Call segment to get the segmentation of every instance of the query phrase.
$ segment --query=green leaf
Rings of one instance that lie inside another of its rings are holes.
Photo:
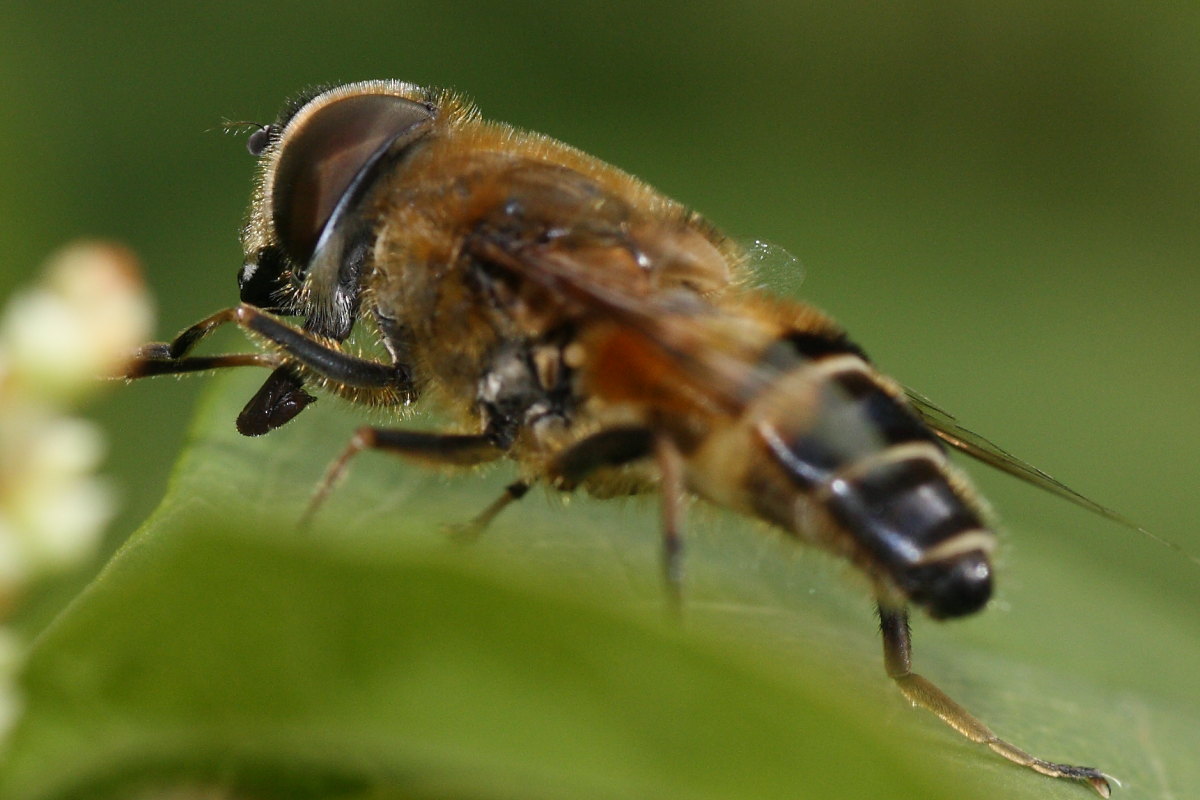
[[[470,518],[513,477],[508,468],[448,477],[375,453],[362,454],[309,531],[294,526],[313,488],[362,417],[326,399],[288,426],[264,439],[238,438],[231,421],[263,376],[248,373],[221,377],[201,410],[162,506],[38,641],[23,679],[27,708],[0,773],[0,797],[22,800],[88,797],[205,796],[271,798],[962,798],[1087,798],[1088,788],[1042,778],[960,738],[928,714],[909,709],[882,672],[870,606],[852,574],[823,556],[800,551],[759,526],[712,510],[695,509],[690,530],[685,621],[668,620],[658,572],[655,504],[531,497],[504,514],[477,544],[455,545],[442,526]],[[1126,782],[1121,798],[1184,797],[1199,780],[1193,614],[1115,586],[1098,595],[1087,587],[1096,575],[1048,561],[1020,564],[1024,578],[979,620],[945,627],[917,621],[915,666],[1016,743],[1046,757],[1098,765]],[[1149,684],[1112,679],[1102,646],[1180,662]],[[1032,599],[1050,606],[1083,595],[1106,605],[1074,629],[1055,625],[1053,609],[1024,609],[1025,586],[1051,587]]]

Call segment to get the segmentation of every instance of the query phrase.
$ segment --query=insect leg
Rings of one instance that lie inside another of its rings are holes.
[[[279,364],[279,357],[266,354],[257,358],[251,354],[188,358],[187,354],[201,341],[219,326],[235,320],[236,307],[212,315],[182,331],[170,342],[153,342],[141,347],[127,369],[124,377],[131,379],[166,374],[177,374],[233,366],[253,365],[272,366]]]
[[[1003,757],[1048,776],[1073,779],[1088,783],[1103,799],[1111,796],[1107,776],[1095,768],[1054,763],[1037,758],[997,736],[984,724],[933,684],[920,675],[911,671],[911,640],[907,609],[886,607],[881,603],[878,607],[883,642],[885,666],[888,673],[909,701],[932,712],[961,734],[972,741],[984,744]]]
[[[498,459],[505,451],[495,444],[495,436],[489,432],[477,434],[455,434],[363,427],[356,432],[347,446],[329,468],[317,488],[300,523],[305,527],[345,472],[351,459],[364,450],[383,450],[435,464],[458,466],[471,466]]]
[[[659,469],[662,525],[662,571],[672,610],[678,613],[682,606],[683,549],[682,530],[682,501],[686,493],[683,481],[683,459],[672,441],[662,436],[655,436],[649,429],[633,426],[623,426],[600,431],[576,443],[560,454],[551,465],[550,472],[554,484],[560,489],[571,490],[598,468],[616,466],[653,456]]]
[[[622,426],[600,431],[571,445],[557,455],[548,468],[549,477],[554,486],[563,491],[572,491],[590,474],[600,467],[616,466],[646,457],[653,453],[653,437],[647,429],[633,426]],[[525,481],[518,481],[506,487],[505,492],[473,519],[465,524],[451,527],[449,532],[457,538],[469,540],[477,537],[503,509],[526,494],[531,485]],[[672,523],[669,549],[678,551],[677,527]],[[679,571],[676,561],[667,560],[675,566],[666,567],[670,573],[678,575]]]
[[[569,491],[596,469],[606,466],[616,466],[651,455],[651,439],[648,430],[633,427],[609,429],[590,436],[573,445],[560,454],[551,467],[550,472],[557,488]],[[678,501],[668,500],[664,467],[664,570],[668,585],[677,590],[681,577]],[[477,537],[504,508],[525,496],[531,486],[528,482],[521,480],[506,486],[504,493],[467,524],[451,528],[451,532],[456,538],[469,539]],[[675,471],[681,474],[681,466]]]
[[[204,360],[205,366],[193,366],[202,359],[186,356],[201,341],[222,324],[233,323],[261,336],[279,349],[283,356],[330,382],[330,388],[349,395],[361,390],[389,390],[407,396],[413,392],[412,382],[406,365],[383,363],[351,356],[311,333],[283,322],[271,315],[250,305],[244,304],[216,313],[186,329],[169,343],[153,343],[143,346],[125,376],[131,378],[240,365],[279,366],[283,358],[278,354],[219,356]]]
[[[633,426],[620,426],[599,431],[573,444],[558,454],[549,467],[549,474],[554,486],[564,491],[571,491],[598,468],[618,466],[650,456],[654,453],[654,437],[649,429]]]
[[[286,424],[317,398],[304,391],[302,379],[290,365],[284,365],[276,368],[239,414],[236,423],[237,430],[244,436],[259,436]]]
[[[239,366],[276,366],[282,361],[277,354],[235,354],[206,357],[188,357],[188,353],[204,338],[221,325],[234,320],[235,309],[225,309],[187,328],[169,342],[153,342],[140,347],[122,377],[133,379],[169,374],[178,374]]]
[[[663,435],[655,439],[655,456],[659,469],[662,524],[662,570],[672,609],[677,616],[681,616],[682,606],[683,558],[682,521],[685,492],[682,457],[675,445]]]
[[[352,356],[305,330],[297,329],[247,304],[235,309],[237,323],[265,337],[304,367],[329,381],[329,389],[361,402],[375,401],[386,404],[412,399],[415,392],[407,365],[401,363],[385,364]],[[303,390],[303,379],[294,367],[286,364],[275,371],[239,414],[237,425],[239,432],[249,436],[262,435],[288,422],[316,399]]]
[[[166,352],[167,343],[154,343],[140,348],[123,375],[117,376],[129,379],[134,379],[171,374],[181,374],[244,366],[274,367],[280,363],[281,357],[274,353],[232,354],[213,356],[185,357],[176,359],[160,355]],[[150,348],[164,348],[159,350]]]
[[[186,329],[170,342],[153,343],[143,346],[125,373],[130,379],[167,374],[176,374],[235,366],[263,366],[277,368],[241,412],[237,421],[238,431],[250,437],[264,434],[288,422],[315,399],[304,390],[302,371],[308,371],[327,381],[329,389],[360,402],[392,404],[413,399],[415,391],[407,364],[387,364],[352,356],[311,332],[289,325],[253,306],[243,304],[217,313]],[[263,337],[280,351],[273,353],[196,357],[187,355],[216,328],[229,323],[236,324]]]
[[[455,539],[466,542],[473,541],[489,526],[496,516],[511,504],[525,496],[531,487],[530,483],[524,480],[518,480],[508,485],[502,494],[475,517],[466,523],[449,526],[448,533]]]

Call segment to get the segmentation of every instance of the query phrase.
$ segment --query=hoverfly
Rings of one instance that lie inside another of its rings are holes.
[[[698,215],[624,172],[551,138],[484,120],[469,102],[450,92],[393,81],[371,81],[308,92],[287,104],[276,121],[253,130],[247,145],[260,164],[242,237],[245,259],[239,275],[241,302],[186,329],[170,342],[145,345],[128,372],[130,378],[250,365],[273,370],[236,420],[239,431],[254,437],[286,424],[315,399],[306,389],[314,386],[360,404],[398,408],[433,389],[462,429],[431,432],[360,427],[314,496],[318,504],[355,454],[369,447],[439,464],[472,465],[507,458],[517,462],[523,476],[473,521],[479,529],[538,481],[565,492],[581,489],[598,496],[660,492],[664,573],[673,596],[679,591],[683,500],[690,495],[757,518],[849,561],[869,579],[879,609],[886,671],[910,701],[931,711],[964,736],[1046,776],[1083,781],[1108,798],[1108,776],[1096,769],[1041,760],[1001,738],[911,668],[908,610],[913,604],[939,620],[978,612],[991,596],[995,536],[967,481],[946,461],[948,445],[1111,518],[1122,519],[959,426],[953,417],[877,372],[863,351],[825,313],[750,287],[744,250]],[[265,345],[259,353],[197,356],[191,351],[213,328],[235,323]],[[387,352],[379,361],[348,353],[343,344],[358,325],[369,330]]]

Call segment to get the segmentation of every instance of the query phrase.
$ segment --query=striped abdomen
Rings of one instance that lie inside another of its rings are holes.
[[[995,540],[961,478],[951,474],[942,447],[891,386],[853,352],[824,353],[812,359],[796,354],[785,359],[771,358],[778,377],[748,405],[741,421],[703,445],[692,462],[694,483],[701,493],[745,510],[851,559],[876,581],[884,595],[895,594],[925,607],[934,618],[968,614],[984,606],[991,593],[990,551]],[[721,491],[720,482],[735,483],[737,491]]]

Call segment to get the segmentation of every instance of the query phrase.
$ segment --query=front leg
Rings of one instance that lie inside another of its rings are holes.
[[[241,366],[274,367],[275,371],[238,416],[238,430],[247,436],[261,435],[289,421],[314,399],[304,391],[302,372],[321,380],[331,391],[358,402],[377,405],[395,405],[415,400],[416,392],[408,366],[402,363],[388,364],[360,358],[345,353],[332,341],[286,323],[254,306],[242,305],[219,312],[186,329],[170,342],[149,344],[141,348],[124,375],[130,379]],[[259,354],[235,354],[215,356],[190,356],[191,351],[220,326],[233,323],[263,338],[275,352]]]
[[[290,365],[277,367],[256,393],[247,403],[237,418],[236,425],[238,432],[245,436],[251,437],[265,434],[284,425],[296,416],[306,407],[317,399],[304,390],[302,379]]]
[[[1004,758],[1048,776],[1078,780],[1087,783],[1103,798],[1109,798],[1111,789],[1106,775],[1095,768],[1056,763],[1037,758],[995,735],[990,728],[949,697],[936,686],[920,675],[911,671],[911,639],[907,610],[903,608],[892,608],[880,603],[878,607],[883,643],[885,664],[888,674],[896,683],[906,698],[915,705],[931,711],[962,735],[974,742],[985,744]]]

